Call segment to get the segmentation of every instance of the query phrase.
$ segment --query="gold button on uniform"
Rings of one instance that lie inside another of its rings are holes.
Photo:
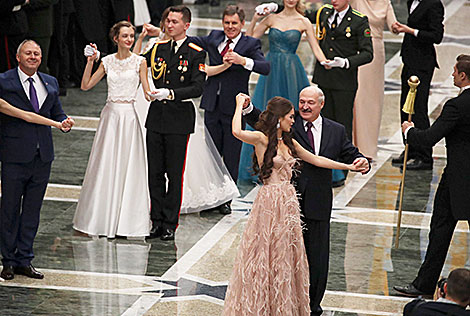
[[[168,70],[167,73],[170,74],[170,70]]]
[[[168,102],[165,100],[164,99],[163,104],[166,104]]]
[[[331,40],[335,40],[334,36],[333,38],[332,36]]]
[[[167,84],[171,83],[167,80],[166,83]]]
[[[330,51],[333,51],[333,48],[330,48]]]

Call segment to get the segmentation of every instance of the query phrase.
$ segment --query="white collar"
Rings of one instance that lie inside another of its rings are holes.
[[[30,76],[28,75],[21,70],[19,66],[18,69],[18,74],[21,82],[23,83],[27,81],[30,77],[33,78],[33,79],[35,83],[39,83],[40,81],[40,79],[36,71],[32,76]]]
[[[176,42],[176,47],[177,47],[176,51],[178,50],[187,38],[186,36],[182,39],[174,41]]]
[[[313,127],[317,130],[319,130],[319,129],[322,125],[322,117],[320,114],[316,120],[312,122]],[[308,121],[307,121],[303,119],[303,123],[304,129],[306,128]]]
[[[334,11],[333,17],[337,12],[338,16],[338,19],[341,19],[342,20],[348,11],[350,6],[348,4],[347,8],[340,12],[339,12],[335,10]]]
[[[460,93],[461,93],[465,90],[470,89],[470,84],[466,86],[460,88]]]
[[[442,297],[441,297],[435,302],[447,303],[452,304],[459,305],[459,304],[455,302]],[[470,87],[470,86],[466,86],[469,87]]]
[[[233,42],[234,46],[236,46],[242,35],[241,31],[238,36],[233,39],[232,40],[232,44]],[[226,43],[227,42],[229,38],[225,35],[224,43]]]

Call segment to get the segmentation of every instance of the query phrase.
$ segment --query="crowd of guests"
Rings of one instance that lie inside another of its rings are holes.
[[[242,151],[242,142],[253,146],[251,168],[263,185],[256,198],[240,245],[226,297],[224,315],[242,315],[254,310],[267,315],[274,309],[280,314],[322,315],[321,303],[326,287],[329,261],[329,240],[333,185],[344,182],[348,170],[366,174],[377,154],[377,141],[383,103],[383,28],[386,23],[394,33],[405,33],[403,44],[402,104],[408,93],[407,78],[414,73],[422,81],[416,97],[416,119],[412,124],[402,115],[403,136],[411,147],[409,162],[397,158],[393,162],[415,170],[432,168],[431,148],[445,136],[448,148],[448,164],[437,191],[426,258],[416,279],[409,285],[395,287],[396,291],[409,296],[429,295],[434,292],[457,221],[470,219],[467,197],[463,189],[470,178],[464,167],[468,151],[468,111],[470,79],[470,55],[459,55],[454,68],[454,83],[462,93],[446,103],[439,117],[431,127],[426,113],[430,84],[436,63],[435,45],[443,38],[443,4],[438,0],[409,2],[410,16],[406,25],[397,22],[389,1],[335,0],[316,11],[304,11],[299,0],[284,0],[282,5],[272,3],[260,5],[244,35],[245,12],[232,4],[222,12],[223,31],[212,31],[208,36],[192,37],[185,35],[191,23],[191,12],[186,6],[171,6],[162,11],[160,27],[145,23],[134,50],[136,27],[130,22],[144,3],[148,10],[151,2],[127,1],[84,2],[80,1],[39,2],[27,0],[8,4],[5,17],[18,23],[24,14],[29,28],[19,22],[17,30],[3,35],[4,51],[9,52],[19,40],[14,57],[6,53],[0,80],[1,137],[0,148],[2,163],[1,246],[3,266],[1,277],[10,281],[17,273],[40,279],[45,276],[30,264],[34,256],[32,247],[39,223],[39,214],[49,176],[53,154],[50,128],[33,124],[54,126],[67,133],[75,123],[62,112],[58,95],[72,78],[71,73],[82,74],[79,85],[84,91],[92,88],[106,75],[108,94],[94,141],[74,221],[74,230],[93,236],[140,236],[174,241],[188,173],[185,169],[188,151],[206,150],[206,142],[196,149],[190,145],[198,111],[191,100],[202,95],[201,108],[205,110],[204,123],[208,137],[217,150],[208,155],[224,162],[217,176],[208,171],[208,183],[229,179],[233,187],[244,172],[248,150]],[[447,298],[435,303],[456,304],[465,308],[470,302],[468,269],[458,269],[450,274],[443,291]],[[304,33],[316,60],[311,86],[296,52]],[[221,214],[230,214],[234,190],[215,193]],[[248,94],[248,80],[252,71],[261,75],[252,98]],[[264,58],[259,38],[269,29],[269,54]],[[415,310],[434,307],[416,302],[405,310],[405,315],[419,315]],[[143,38],[148,35],[159,37],[141,52]],[[363,130],[365,113],[369,115],[371,133]],[[82,25],[80,17],[84,12],[95,23]],[[48,27],[49,32],[40,33],[34,22]],[[429,57],[424,64],[415,57],[419,54]],[[108,24],[117,20],[106,39]],[[139,117],[139,106],[145,108],[145,118]],[[76,71],[61,73],[72,65]],[[19,41],[28,34],[33,40]],[[81,66],[83,46],[86,60]],[[58,80],[44,72],[54,73]]]

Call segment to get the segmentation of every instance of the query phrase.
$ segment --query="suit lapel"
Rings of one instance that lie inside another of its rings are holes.
[[[295,133],[300,137],[299,142],[303,142],[302,146],[306,148],[311,152],[313,152],[313,148],[311,147],[310,142],[308,139],[308,137],[304,127],[303,119],[301,118],[300,114],[296,114],[296,119],[294,125],[294,129]]]
[[[53,92],[54,92],[52,88],[41,73],[38,72],[38,75],[40,79],[44,85],[47,91],[47,95],[46,98],[40,108],[39,112],[43,111],[41,110],[45,110],[48,108],[48,104],[49,104],[52,97]]]
[[[234,51],[238,53],[240,53],[244,47],[246,42],[246,36],[243,34],[241,34],[241,36],[239,40],[234,48]]]
[[[322,131],[320,149],[318,155],[324,155],[325,152],[328,144],[330,141],[329,139],[331,135],[330,128],[330,123],[324,118],[323,117],[322,126]]]

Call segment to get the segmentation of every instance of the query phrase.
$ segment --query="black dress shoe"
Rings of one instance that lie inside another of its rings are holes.
[[[5,280],[10,280],[14,279],[14,267],[9,265],[5,265],[7,266],[3,266],[3,269],[0,275],[0,277],[4,279]]]
[[[14,268],[14,272],[19,275],[24,275],[31,278],[38,279],[42,279],[44,278],[44,274],[38,271],[31,265],[27,266],[22,266],[16,267]]]
[[[220,206],[219,207],[219,213],[223,215],[226,215],[231,214],[232,210],[231,211],[230,203],[226,203]]]
[[[423,160],[419,159],[414,159],[408,161],[406,166],[407,170],[432,170],[433,168],[433,163],[431,162],[424,162]],[[403,168],[403,166],[399,167],[402,168]]]
[[[402,152],[399,156],[392,159],[392,164],[395,164],[402,165],[404,160],[404,151],[402,151]],[[407,161],[408,161],[413,158],[408,154]]]
[[[147,238],[149,239],[161,237],[163,233],[163,228],[160,226],[154,225],[156,226],[153,226],[148,237]]]
[[[165,241],[174,240],[175,238],[175,231],[172,229],[165,229],[160,239]]]
[[[412,284],[409,284],[405,286],[393,286],[394,290],[405,296],[412,297],[416,297],[420,296],[427,297],[431,296],[432,298],[433,293],[425,293],[419,290]]]

